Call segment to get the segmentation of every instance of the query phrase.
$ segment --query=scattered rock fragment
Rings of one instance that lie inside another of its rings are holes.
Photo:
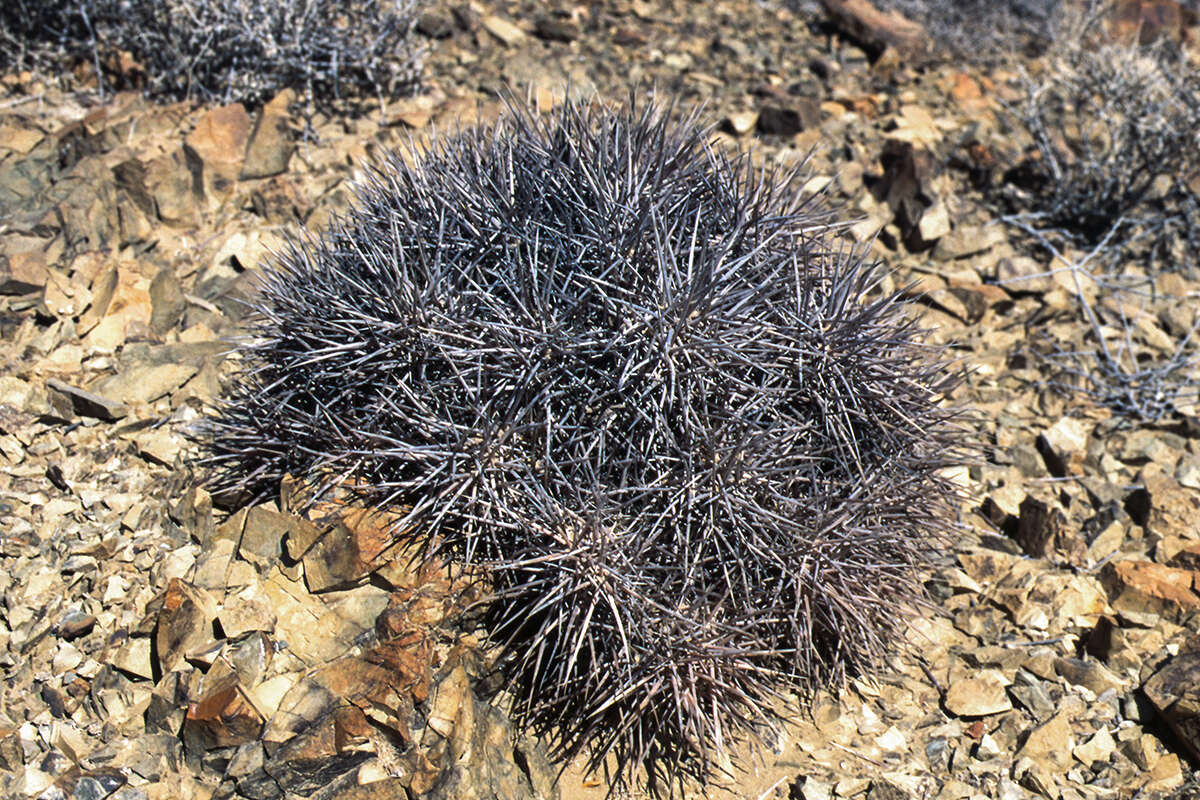
[[[1149,679],[1142,687],[1146,696],[1195,758],[1200,758],[1200,651],[1182,652],[1170,660]]]
[[[1124,616],[1138,623],[1153,627],[1158,618],[1176,621],[1200,608],[1200,594],[1197,590],[1198,573],[1144,561],[1125,560],[1108,562],[1101,571],[1101,580],[1109,596],[1109,601],[1113,608]]]
[[[821,4],[832,21],[848,35],[877,56],[889,47],[902,51],[906,57],[921,56],[929,46],[929,38],[921,25],[905,17],[897,11],[882,11],[868,0],[821,0]]]
[[[11,295],[21,295],[39,291],[43,289],[49,277],[47,266],[44,257],[38,252],[24,252],[10,255],[0,254],[0,294]]]
[[[264,108],[257,118],[253,129],[250,134],[239,178],[244,180],[269,178],[286,173],[295,148],[289,122],[287,116]]]
[[[511,47],[522,43],[526,38],[525,32],[509,20],[496,15],[487,15],[480,20],[480,24],[493,36],[505,45]]]
[[[1063,510],[1032,497],[1027,497],[1020,502],[1016,539],[1026,553],[1039,558],[1058,558],[1073,564],[1082,565],[1087,556],[1087,547],[1077,527],[1071,524]]]
[[[977,675],[955,681],[948,688],[945,699],[946,709],[957,716],[968,717],[977,717],[1001,713],[1013,709],[1006,690],[1009,683],[998,670],[983,670]]]
[[[114,421],[124,418],[128,413],[128,407],[123,403],[107,398],[100,394],[77,388],[56,379],[52,378],[46,381],[47,388],[51,390],[62,394],[69,398],[74,413],[107,421]]]
[[[769,104],[759,109],[756,122],[757,130],[760,134],[783,136],[787,137],[818,126],[820,119],[820,112],[816,102],[797,97],[786,106]]]
[[[571,19],[552,15],[541,15],[536,18],[534,32],[537,37],[547,41],[569,43],[579,38],[580,31],[577,25]]]

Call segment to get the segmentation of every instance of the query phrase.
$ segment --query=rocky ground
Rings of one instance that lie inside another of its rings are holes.
[[[223,338],[235,333],[258,263],[302,223],[318,229],[347,204],[361,160],[498,111],[504,86],[548,104],[565,90],[622,100],[632,83],[702,112],[723,147],[753,147],[759,158],[789,166],[812,154],[810,186],[844,207],[848,239],[873,249],[918,299],[932,339],[950,344],[972,372],[954,400],[978,412],[982,462],[963,472],[962,536],[929,583],[936,604],[911,627],[915,653],[897,656],[889,672],[785,709],[791,721],[733,756],[720,791],[746,798],[982,799],[1200,797],[1200,435],[1200,405],[1185,393],[1157,420],[1131,418],[1117,405],[1054,389],[1064,372],[1053,352],[1086,351],[1095,331],[1149,370],[1190,348],[1200,289],[1195,272],[1123,266],[1124,291],[1090,269],[1087,253],[1063,247],[1055,257],[1000,217],[985,192],[1028,146],[1004,124],[1004,106],[1022,92],[1012,66],[975,67],[931,56],[896,19],[855,16],[862,3],[618,0],[588,4],[513,2],[432,5],[419,26],[430,47],[427,93],[359,116],[304,116],[287,92],[262,109],[154,104],[134,94],[100,97],[83,83],[62,90],[21,74],[0,81],[0,418],[0,796],[50,798],[601,798],[605,779],[548,761],[538,741],[514,735],[475,629],[461,618],[474,586],[437,564],[416,568],[383,533],[388,518],[331,504],[298,516],[296,486],[283,486],[278,502],[229,512],[215,507],[188,466],[187,427],[217,394],[232,361]],[[1172,386],[1198,381],[1188,366]]]

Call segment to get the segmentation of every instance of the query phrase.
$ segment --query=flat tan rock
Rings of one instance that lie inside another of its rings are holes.
[[[102,395],[75,387],[56,379],[51,378],[46,381],[47,389],[64,394],[68,397],[76,414],[92,417],[108,421],[114,421],[124,418],[128,413],[128,407],[119,401],[115,401]]]
[[[200,649],[209,647],[213,642],[212,622],[216,616],[216,606],[210,593],[178,579],[174,579],[169,582],[157,623],[155,635],[156,652],[163,671],[168,672],[192,654]]]
[[[1012,710],[1012,705],[1005,689],[1010,683],[999,670],[982,670],[976,675],[954,681],[947,689],[945,703],[947,710],[958,716],[969,717],[986,716]]]
[[[1053,772],[1063,773],[1071,766],[1071,754],[1074,747],[1074,739],[1068,716],[1064,713],[1058,713],[1031,731],[1024,744],[1016,754],[1018,758],[1027,758]]]
[[[758,111],[744,111],[731,114],[725,118],[723,126],[727,131],[737,136],[743,136],[748,134],[755,130],[758,120]]]
[[[1110,759],[1116,748],[1116,743],[1107,728],[1102,728],[1085,742],[1075,746],[1072,752],[1073,756],[1089,767],[1091,767],[1098,762],[1102,764]]]
[[[1200,594],[1197,590],[1199,573],[1144,561],[1110,561],[1101,571],[1101,580],[1109,596],[1109,602],[1116,611],[1141,615],[1159,616],[1168,619],[1177,619],[1200,608]]]
[[[1074,417],[1063,417],[1039,435],[1039,442],[1043,449],[1043,454],[1049,462],[1053,462],[1052,471],[1059,475],[1078,474],[1084,457],[1090,431],[1092,426],[1085,421]]]
[[[510,21],[497,15],[491,14],[481,18],[480,23],[488,32],[509,47],[515,46],[523,42],[527,37],[524,31]]]
[[[1142,687],[1145,694],[1194,757],[1200,758],[1200,652],[1187,652],[1174,657],[1151,677]]]
[[[226,169],[241,165],[251,134],[251,120],[242,104],[235,103],[215,108],[204,113],[198,120],[195,126],[185,139],[186,144],[197,154],[204,164]]]
[[[42,290],[49,279],[49,273],[45,256],[39,252],[29,251],[5,256],[0,254],[0,294],[25,294]]]
[[[928,46],[928,38],[922,26],[896,11],[882,11],[868,0],[821,0],[826,11],[846,33],[880,51],[890,46],[902,50],[907,54],[922,53]]]
[[[184,364],[162,364],[137,366],[101,381],[93,388],[96,392],[125,404],[135,406],[152,402],[179,388],[198,371],[196,367]]]
[[[264,721],[261,714],[241,687],[234,683],[211,691],[189,706],[185,720],[183,734],[185,738],[200,738],[203,746],[208,748],[236,746],[254,741],[261,731]]]
[[[239,177],[243,180],[267,178],[285,173],[295,149],[290,124],[286,114],[272,112],[264,109],[256,119],[254,128],[249,137]]]

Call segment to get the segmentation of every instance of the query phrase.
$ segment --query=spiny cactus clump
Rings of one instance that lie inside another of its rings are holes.
[[[0,6],[0,70],[39,68],[50,71],[72,60],[94,64],[104,89],[105,65],[120,50],[129,53],[146,71],[147,90],[152,95],[222,102],[238,100],[254,104],[263,102],[282,89],[293,88],[319,102],[345,94],[394,95],[410,91],[419,83],[422,53],[412,40],[418,0],[47,0],[8,0]]]
[[[215,490],[270,496],[286,473],[328,486],[360,486],[372,502],[408,510],[400,528],[431,548],[491,567],[491,627],[518,721],[545,735],[561,757],[586,752],[595,768],[613,757],[622,776],[706,777],[734,735],[756,730],[786,691],[808,692],[874,666],[897,640],[906,607],[921,597],[920,573],[947,530],[945,511],[954,491],[942,474],[960,458],[958,424],[940,400],[957,379],[937,351],[923,346],[902,298],[875,292],[874,265],[831,244],[831,218],[797,191],[800,169],[779,174],[715,152],[695,118],[632,102],[623,110],[599,104],[566,104],[547,117],[513,108],[499,123],[441,139],[412,166],[394,154],[362,181],[354,207],[325,233],[295,241],[265,273],[239,376],[207,430],[207,460]]]

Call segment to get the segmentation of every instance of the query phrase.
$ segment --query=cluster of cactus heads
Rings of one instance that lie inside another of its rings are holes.
[[[904,299],[878,291],[876,268],[859,253],[836,246],[831,215],[799,192],[803,167],[780,173],[716,151],[695,117],[632,101],[627,108],[569,102],[546,116],[513,107],[498,123],[440,139],[412,165],[396,155],[371,168],[350,211],[324,232],[297,239],[266,269],[242,353],[244,367],[206,431],[207,463],[214,489],[267,498],[290,473],[320,486],[358,486],[369,502],[408,510],[399,527],[434,551],[489,566],[493,590],[489,621],[518,721],[546,736],[559,755],[586,754],[594,767],[617,763],[623,776],[707,777],[733,738],[757,730],[788,691],[808,692],[873,667],[901,635],[905,609],[921,598],[921,571],[943,539],[952,487],[943,472],[961,458],[959,426],[941,400],[958,379],[935,348],[924,346]]]

